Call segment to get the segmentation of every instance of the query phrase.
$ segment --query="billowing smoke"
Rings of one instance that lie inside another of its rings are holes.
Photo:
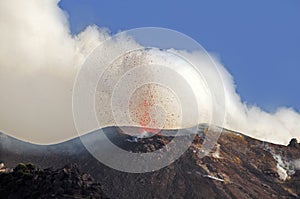
[[[0,89],[1,93],[0,102],[0,130],[15,137],[37,143],[54,143],[77,136],[72,117],[72,89],[76,74],[86,57],[91,53],[93,49],[110,36],[107,29],[94,26],[87,27],[84,31],[77,35],[71,35],[66,14],[58,6],[58,1],[50,0],[29,0],[25,1],[11,0],[0,1]],[[293,137],[300,137],[300,114],[291,108],[279,108],[277,112],[271,114],[263,111],[259,107],[246,105],[240,98],[236,91],[234,82],[232,77],[219,61],[215,59],[222,76],[226,93],[226,115],[224,127],[230,129],[242,132],[254,137],[271,142],[285,144]],[[187,53],[183,55],[190,59],[202,55],[195,53]],[[204,64],[209,63],[203,59]]]
[[[75,136],[75,131],[72,118],[71,101],[72,88],[75,76],[78,68],[87,54],[102,40],[108,35],[105,31],[100,30],[95,27],[89,27],[83,32],[75,37],[71,35],[65,13],[57,6],[57,1],[49,0],[35,1],[37,0],[21,1],[16,0],[10,1],[5,0],[0,2],[0,41],[1,45],[0,50],[0,88],[1,92],[0,107],[0,122],[1,130],[16,137],[27,140],[42,143],[59,141],[60,139]]]

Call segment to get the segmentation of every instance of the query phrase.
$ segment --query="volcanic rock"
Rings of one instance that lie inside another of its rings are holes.
[[[100,184],[94,182],[94,181],[89,174],[81,173],[76,164],[68,165],[61,169],[54,170],[50,168],[42,170],[43,169],[36,169],[33,164],[26,164],[19,163],[13,170],[13,172],[5,173],[0,173],[0,198],[16,199],[27,198],[98,198],[100,199],[107,198],[103,192]]]
[[[186,198],[285,198],[300,198],[300,169],[296,164],[300,159],[299,148],[279,145],[261,141],[236,132],[224,129],[215,146],[205,157],[199,157],[199,153],[203,152],[203,142],[206,138],[206,129],[200,128],[198,133],[188,150],[177,160],[164,168],[156,171],[144,173],[127,173],[115,170],[101,163],[90,154],[82,143],[80,137],[59,144],[44,146],[26,143],[8,136],[0,136],[0,158],[8,168],[20,162],[31,162],[42,168],[52,167],[56,169],[68,164],[76,163],[85,172],[90,174],[99,182],[104,193],[110,198]],[[130,137],[121,133],[117,127],[108,127],[103,130],[112,142],[124,150],[136,153],[148,153],[168,145],[173,138],[168,130],[160,134],[145,138]],[[90,140],[97,147],[102,140],[97,140],[98,131],[85,135],[86,140]],[[68,170],[59,170],[60,175],[70,175]],[[73,182],[72,177],[66,177],[68,186]],[[80,187],[81,181],[89,177],[81,175]],[[61,186],[59,181],[55,182],[56,186]],[[184,141],[187,136],[180,135]],[[66,190],[64,185],[62,190],[56,194]]]

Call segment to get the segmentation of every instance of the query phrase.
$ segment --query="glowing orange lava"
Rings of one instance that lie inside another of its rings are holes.
[[[152,87],[147,87],[146,89],[144,88],[140,94],[134,99],[135,103],[131,103],[129,104],[135,107],[131,107],[131,112],[133,119],[134,122],[138,123],[140,127],[142,127],[139,131],[140,133],[144,133],[146,132],[156,134],[160,132],[160,128],[159,128],[157,119],[154,115],[150,115],[154,113],[153,110],[155,109],[157,98],[156,100],[153,93],[154,91],[150,88]]]

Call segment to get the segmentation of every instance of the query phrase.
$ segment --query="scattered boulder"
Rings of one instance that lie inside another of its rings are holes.
[[[98,198],[100,199],[107,198],[103,192],[100,184],[95,182],[89,174],[81,173],[79,169],[76,164],[68,165],[61,169],[56,170],[50,169],[39,170],[32,164],[26,164],[20,163],[14,168],[13,172],[0,174],[0,198],[19,198],[17,199],[26,198]]]
[[[294,138],[292,139],[291,140],[288,145],[289,147],[293,147],[300,148],[300,142],[299,144],[296,138]]]

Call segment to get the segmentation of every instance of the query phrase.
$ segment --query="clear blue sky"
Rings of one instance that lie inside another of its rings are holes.
[[[78,33],[88,25],[93,24],[110,29],[114,33],[120,30],[125,30],[138,27],[153,26],[169,28],[182,32],[195,39],[207,50],[218,54],[226,67],[234,77],[239,92],[243,100],[251,104],[256,104],[267,111],[273,111],[279,106],[293,107],[299,111],[300,107],[300,0],[253,0],[249,1],[233,0],[220,1],[212,0],[192,0],[188,1],[176,0],[118,0],[62,0],[59,5],[68,12],[72,33]]]

